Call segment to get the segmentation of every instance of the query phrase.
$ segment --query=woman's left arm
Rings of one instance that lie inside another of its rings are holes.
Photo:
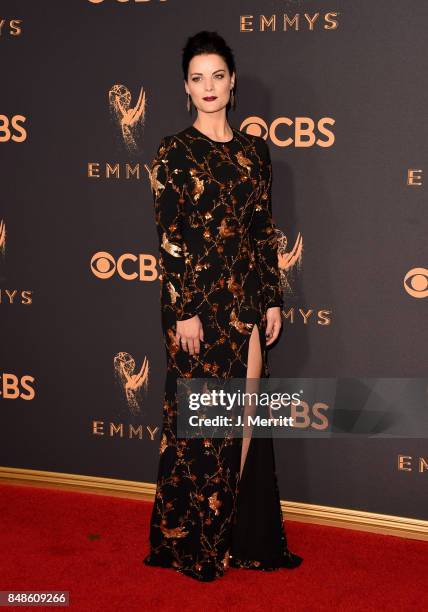
[[[272,216],[272,201],[271,196],[272,174],[272,166],[269,147],[264,139],[260,137],[262,150],[261,157],[261,188],[259,200],[256,204],[251,228],[261,279],[266,308],[275,307],[283,307],[284,303],[282,295],[281,280],[278,262],[278,242],[275,223]]]

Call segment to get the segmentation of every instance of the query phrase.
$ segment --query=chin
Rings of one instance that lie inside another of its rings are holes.
[[[216,99],[215,104],[202,100],[202,102],[201,106],[202,110],[209,112],[217,111],[224,107],[225,103],[222,102],[217,100]]]

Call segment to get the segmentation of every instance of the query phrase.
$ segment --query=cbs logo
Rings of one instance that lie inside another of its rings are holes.
[[[27,383],[34,383],[34,377],[27,375],[25,375],[20,378],[11,373],[3,373],[0,379],[0,395],[2,395],[4,399],[15,399],[19,398],[25,400],[32,400],[35,396],[35,389]],[[25,389],[25,394],[21,391]]]
[[[328,411],[329,407],[328,405],[322,402],[315,402],[312,407],[306,402],[306,401],[300,400],[299,405],[291,404],[290,415],[293,419],[293,426],[298,429],[312,429],[321,431],[327,429],[329,424],[327,416],[322,412]]]
[[[405,276],[403,280],[403,284],[406,291],[409,295],[415,298],[424,298],[428,297],[428,269],[420,267],[416,267],[408,271]]]
[[[20,123],[26,122],[26,117],[19,115],[14,115],[10,120],[7,116],[0,114],[0,142],[7,142],[11,140],[15,142],[21,142],[25,141],[27,137],[27,133],[24,127]]]
[[[335,119],[328,117],[324,117],[315,122],[311,117],[297,117],[293,119],[286,117],[279,117],[272,122],[270,126],[261,118],[256,116],[246,118],[241,125],[240,129],[250,134],[263,137],[266,133],[273,144],[281,147],[292,146],[303,148],[308,147],[317,146],[325,148],[331,147],[335,141],[334,133],[327,127],[335,125]],[[285,133],[285,137],[280,136]]]
[[[129,253],[122,254],[116,261],[110,253],[101,251],[94,254],[90,263],[92,273],[98,278],[105,280],[110,278],[117,274],[125,280],[155,281],[158,277],[158,272],[156,266],[156,259],[153,255],[145,254],[136,255]]]

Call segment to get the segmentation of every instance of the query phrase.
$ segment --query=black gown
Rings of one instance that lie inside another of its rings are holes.
[[[265,338],[267,307],[283,305],[277,253],[277,240],[271,205],[271,186],[272,172],[269,148],[264,138],[233,129],[233,138],[225,143],[212,140],[191,125],[180,132],[163,138],[149,169],[159,243],[161,318],[166,350],[167,366],[157,486],[150,527],[150,551],[144,561],[147,565],[171,567],[196,579],[207,581],[222,576],[228,566],[266,570],[297,567],[303,559],[289,551],[283,526],[272,439],[252,437],[241,476],[240,469],[242,438],[178,438],[176,434],[177,416],[177,378],[246,378],[249,341],[254,324],[258,325],[263,364],[261,376],[268,377]],[[188,319],[199,314],[205,332],[199,355],[192,355],[175,344],[176,321]]]

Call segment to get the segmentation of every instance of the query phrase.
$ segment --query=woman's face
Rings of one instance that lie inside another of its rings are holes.
[[[216,54],[201,54],[193,57],[189,64],[188,75],[188,79],[185,83],[186,93],[190,94],[193,104],[198,110],[209,113],[218,111],[226,106],[229,101],[231,89],[234,87],[235,74],[230,75],[227,65],[223,58]]]

